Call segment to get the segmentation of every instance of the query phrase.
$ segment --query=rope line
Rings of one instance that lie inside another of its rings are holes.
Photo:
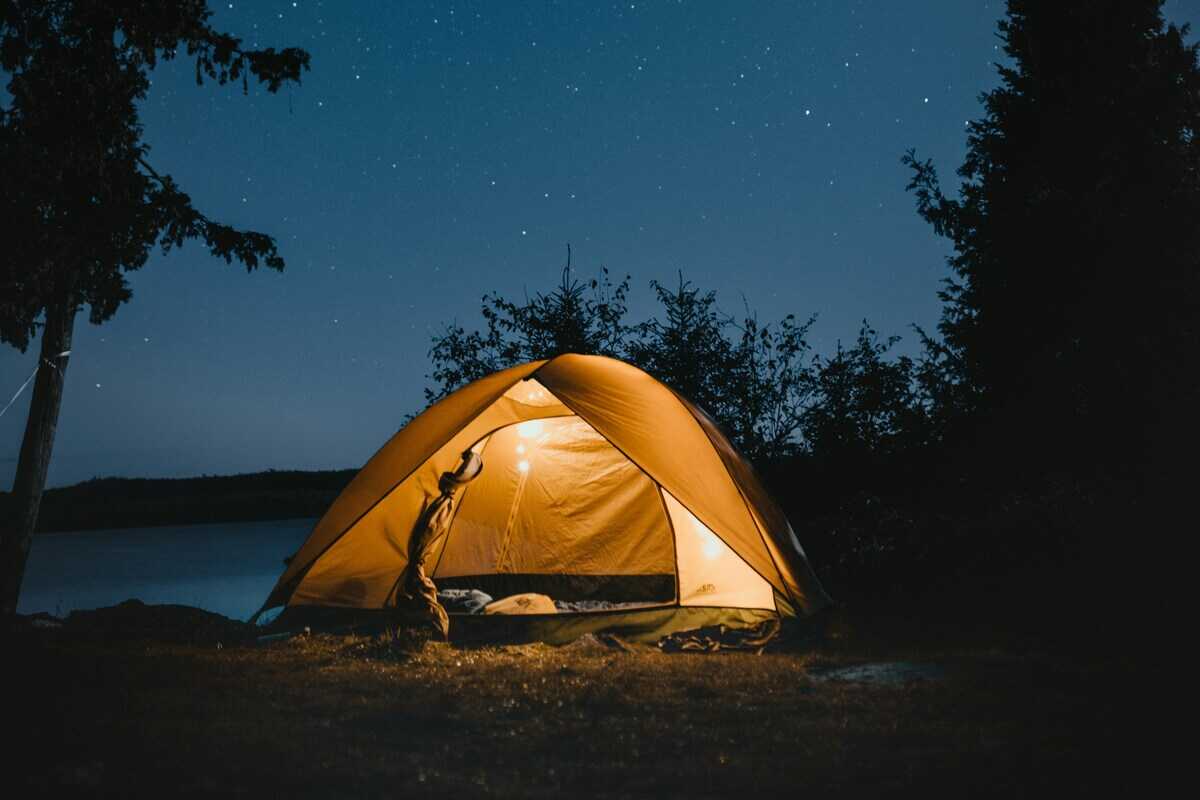
[[[27,379],[19,388],[2,410],[0,410],[0,418],[4,415],[20,396],[34,378],[43,363],[57,371],[58,367],[48,359],[42,359],[34,368]],[[68,350],[58,354],[55,358],[60,359],[70,355],[72,351]]]

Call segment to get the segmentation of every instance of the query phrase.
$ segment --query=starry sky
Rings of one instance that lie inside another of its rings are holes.
[[[448,321],[477,325],[480,296],[494,289],[511,297],[553,288],[570,242],[578,276],[591,277],[603,266],[632,278],[631,319],[654,313],[650,279],[673,283],[678,273],[718,295],[723,310],[756,309],[761,320],[818,314],[811,341],[821,353],[854,336],[864,317],[883,334],[902,334],[901,352],[916,349],[909,325],[935,326],[948,249],[916,215],[900,157],[909,146],[937,161],[948,184],[965,151],[965,122],[980,116],[978,94],[997,85],[999,0],[704,2],[698,0],[365,2],[239,0],[213,3],[213,24],[259,47],[303,46],[313,57],[302,85],[274,94],[194,82],[194,65],[185,58],[159,66],[142,111],[150,164],[173,175],[208,216],[275,235],[288,266],[284,273],[246,271],[212,259],[197,244],[152,260],[130,279],[135,297],[104,327],[78,319],[49,486],[104,476],[175,477],[260,470],[358,467],[422,404],[430,336]],[[28,406],[29,389],[0,420],[0,486],[11,484]],[[0,404],[6,403],[35,366],[36,342],[27,353],[0,350]],[[1171,0],[1163,10],[1176,23],[1200,21],[1196,0]]]

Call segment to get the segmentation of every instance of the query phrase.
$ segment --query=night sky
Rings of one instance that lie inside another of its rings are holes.
[[[911,323],[934,327],[947,248],[916,215],[900,157],[909,146],[936,160],[948,185],[965,152],[965,122],[980,116],[978,94],[996,86],[998,0],[755,2],[338,2],[215,2],[214,25],[261,47],[303,46],[313,57],[302,86],[272,94],[194,82],[194,63],[183,57],[158,69],[143,113],[150,164],[175,176],[200,209],[216,219],[273,234],[288,265],[283,274],[225,266],[194,243],[167,258],[157,254],[131,280],[135,298],[102,328],[78,319],[49,486],[105,476],[175,477],[268,469],[357,468],[422,404],[430,335],[451,319],[476,326],[480,295],[493,289],[512,297],[554,286],[570,242],[580,278],[606,266],[618,276],[632,274],[632,319],[652,313],[651,278],[673,283],[678,269],[700,287],[717,290],[724,311],[740,312],[744,298],[763,320],[817,313],[812,342],[822,353],[854,336],[863,317],[912,352]],[[11,483],[28,407],[29,389],[0,420],[0,486]],[[27,353],[0,350],[0,407],[34,369],[36,342]],[[1200,21],[1197,2],[1176,0],[1164,8],[1170,22]]]

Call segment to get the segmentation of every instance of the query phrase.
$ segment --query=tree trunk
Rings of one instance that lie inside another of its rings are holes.
[[[75,304],[65,299],[47,309],[41,340],[39,366],[34,384],[29,413],[13,485],[12,514],[0,526],[0,616],[15,614],[26,563],[36,524],[59,416],[65,374],[68,358],[60,355],[70,350],[74,320],[77,309]]]

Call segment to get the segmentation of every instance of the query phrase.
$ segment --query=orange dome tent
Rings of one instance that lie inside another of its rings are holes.
[[[497,596],[540,591],[564,601],[597,599],[628,602],[608,611],[539,614],[527,619],[533,638],[562,642],[589,631],[612,630],[640,640],[715,623],[744,628],[771,618],[810,615],[830,604],[788,522],[745,461],[706,414],[643,371],[613,358],[569,354],[500,371],[455,391],[412,420],[373,456],[326,512],[279,579],[264,607],[330,606],[357,609],[384,609],[404,603],[405,589],[427,573],[439,587],[478,588]],[[469,458],[473,467],[469,482],[448,481],[444,473],[461,474]],[[438,517],[437,531],[429,529],[431,515]]]

